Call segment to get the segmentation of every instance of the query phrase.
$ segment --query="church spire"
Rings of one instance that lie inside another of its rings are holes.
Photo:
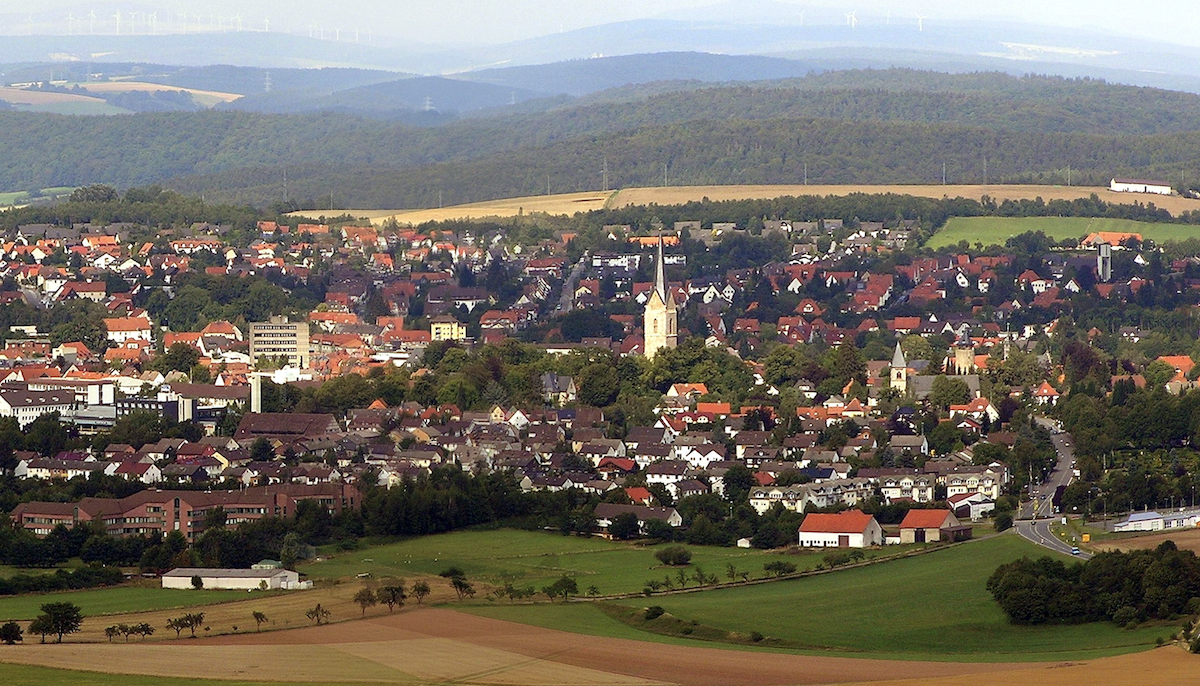
[[[667,290],[665,278],[664,255],[663,247],[664,243],[661,230],[658,237],[655,283],[654,287],[664,303],[667,301]]]

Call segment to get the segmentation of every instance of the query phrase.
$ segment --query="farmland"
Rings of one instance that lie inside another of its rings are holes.
[[[594,538],[567,537],[551,533],[502,530],[458,532],[418,538],[356,551],[334,553],[326,560],[300,566],[300,571],[315,579],[335,579],[367,574],[373,577],[406,577],[415,574],[437,574],[451,566],[460,567],[470,579],[497,586],[509,583],[519,587],[532,586],[538,589],[565,574],[574,575],[582,593],[593,585],[603,595],[640,592],[648,579],[677,574],[677,570],[661,565],[654,555],[656,548],[615,542]],[[791,561],[801,570],[813,568],[823,560],[821,554],[772,554],[755,550],[716,547],[686,546],[694,553],[689,573],[698,567],[727,581],[726,571],[730,563],[753,578],[763,576],[762,564],[775,560]]]
[[[16,596],[0,597],[0,620],[19,619],[25,620],[35,617],[43,603],[69,601],[80,606],[85,616],[106,615],[142,611],[193,606],[222,601],[245,599],[247,593],[238,591],[204,591],[200,593],[187,590],[162,589],[155,586],[120,586],[116,587],[43,594],[29,594]]]
[[[1159,224],[1126,220],[1070,217],[954,217],[926,243],[926,247],[939,248],[950,246],[966,240],[971,246],[978,242],[984,245],[1003,245],[1009,238],[1023,233],[1041,231],[1054,240],[1078,239],[1097,231],[1139,233],[1146,239],[1162,242],[1180,241],[1200,237],[1200,227],[1182,224]]]
[[[0,87],[0,101],[14,105],[16,109],[23,111],[70,115],[107,115],[128,113],[128,110],[110,105],[102,99],[84,95],[26,90],[6,87]]]
[[[89,82],[71,85],[77,85],[84,90],[93,93],[119,93],[136,91],[147,92],[176,92],[181,91],[189,93],[197,103],[210,108],[218,104],[231,102],[244,96],[238,94],[194,89],[144,82],[116,80],[117,81]]]
[[[998,565],[1023,556],[1041,556],[1046,551],[1015,536],[1006,535],[920,556],[831,574],[777,583],[662,597],[641,604],[657,604],[676,617],[727,631],[758,632],[799,647],[860,653],[917,656],[932,659],[1036,660],[1093,657],[1146,649],[1175,630],[1176,626],[1126,630],[1107,623],[1028,627],[1011,625],[985,588],[985,582]]]
[[[715,185],[711,186],[633,187],[617,191],[519,197],[438,208],[405,210],[347,210],[354,216],[367,218],[378,225],[392,218],[402,224],[416,225],[424,222],[487,217],[507,218],[534,213],[565,215],[601,209],[655,204],[672,205],[708,199],[713,201],[763,199],[788,196],[870,194],[895,193],[931,198],[958,197],[978,199],[986,194],[997,201],[1041,198],[1045,200],[1086,198],[1093,194],[1108,202],[1123,204],[1151,202],[1175,214],[1189,210],[1200,210],[1200,201],[1174,196],[1152,196],[1114,193],[1105,188],[1025,185]],[[305,216],[315,216],[312,211],[296,213]]]

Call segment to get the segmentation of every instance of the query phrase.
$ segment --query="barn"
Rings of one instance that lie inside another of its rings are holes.
[[[1172,188],[1169,182],[1156,180],[1149,180],[1122,178],[1112,178],[1110,185],[1110,191],[1117,192],[1148,193],[1153,194],[1168,195],[1172,195]]]
[[[799,545],[803,547],[842,547],[861,548],[883,544],[883,530],[873,516],[857,510],[850,510],[834,514],[812,513],[806,515],[799,529]]]
[[[300,589],[310,587],[312,582],[301,583],[297,572],[281,568],[268,569],[177,568],[162,575],[162,587],[169,589],[188,589],[195,588],[192,582],[193,577],[200,577],[203,589],[254,590]]]

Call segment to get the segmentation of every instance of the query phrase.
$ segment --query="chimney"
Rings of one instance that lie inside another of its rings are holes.
[[[250,377],[251,393],[250,412],[255,414],[262,413],[262,391],[261,376],[252,372]]]

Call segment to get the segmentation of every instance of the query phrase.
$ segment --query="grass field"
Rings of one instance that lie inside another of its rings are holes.
[[[658,549],[595,538],[568,537],[552,533],[511,530],[494,531],[469,531],[430,536],[349,552],[339,552],[324,561],[303,565],[299,570],[315,579],[345,578],[368,573],[377,578],[392,576],[403,578],[413,574],[437,574],[451,566],[458,566],[471,578],[494,586],[509,582],[519,587],[532,586],[538,589],[565,574],[574,575],[581,592],[594,585],[601,595],[640,592],[650,578],[660,579],[678,570],[662,566],[653,554]],[[734,548],[687,546],[693,553],[691,572],[698,567],[727,581],[726,568],[731,563],[754,578],[765,576],[762,565],[772,560],[784,560],[794,563],[800,570],[811,569],[822,561],[821,554],[777,554]],[[868,551],[868,555],[899,552],[899,547],[883,551]]]
[[[230,591],[208,590],[200,592],[159,588],[147,586],[122,586],[116,587],[52,593],[0,597],[0,621],[31,619],[37,615],[42,604],[52,602],[71,602],[81,607],[85,616],[107,615],[194,606],[226,601],[246,599],[247,594],[243,591]]]
[[[104,82],[89,82],[77,84],[71,84],[68,88],[78,84],[82,89],[94,93],[120,93],[134,91],[154,92],[165,91],[177,92],[182,91],[188,92],[198,104],[210,108],[221,103],[227,103],[244,97],[239,94],[186,88],[154,83],[131,81],[106,81]]]
[[[0,679],[8,686],[268,686],[282,682],[238,681],[179,678],[130,674],[115,674],[57,669],[38,666],[11,664],[0,664]],[[334,686],[333,682],[324,682],[324,686]]]
[[[721,185],[630,188],[607,192],[592,192],[519,197],[429,209],[380,209],[346,210],[350,214],[380,224],[392,218],[401,223],[414,225],[430,221],[491,217],[506,218],[540,212],[549,214],[566,215],[600,209],[654,204],[671,205],[707,199],[714,201],[775,198],[784,196],[869,194],[892,193],[931,198],[958,197],[977,199],[987,195],[998,201],[1040,198],[1045,200],[1086,198],[1094,193],[1106,202],[1125,204],[1150,202],[1175,214],[1189,210],[1200,210],[1200,201],[1176,196],[1147,196],[1138,194],[1114,193],[1105,188],[1024,185]],[[300,216],[314,217],[324,213],[304,212],[293,213]]]
[[[1003,245],[1009,238],[1023,233],[1040,231],[1055,240],[1078,239],[1096,231],[1139,233],[1146,239],[1162,242],[1180,241],[1200,237],[1200,227],[1180,224],[1161,224],[1115,219],[1100,219],[1069,217],[1039,217],[1017,218],[983,217],[954,217],[947,222],[946,226],[931,237],[926,246],[934,249],[954,245],[965,239],[973,247],[977,241],[986,245]]]
[[[1129,631],[1108,623],[1029,627],[1011,625],[985,588],[986,580],[998,565],[1023,556],[1041,556],[1047,551],[1012,534],[925,555],[837,573],[765,585],[659,597],[636,606],[656,604],[679,618],[730,631],[759,633],[812,648],[863,653],[1007,660],[1075,659],[1123,653],[1153,647],[1156,637],[1168,637],[1177,627],[1153,627]]]

